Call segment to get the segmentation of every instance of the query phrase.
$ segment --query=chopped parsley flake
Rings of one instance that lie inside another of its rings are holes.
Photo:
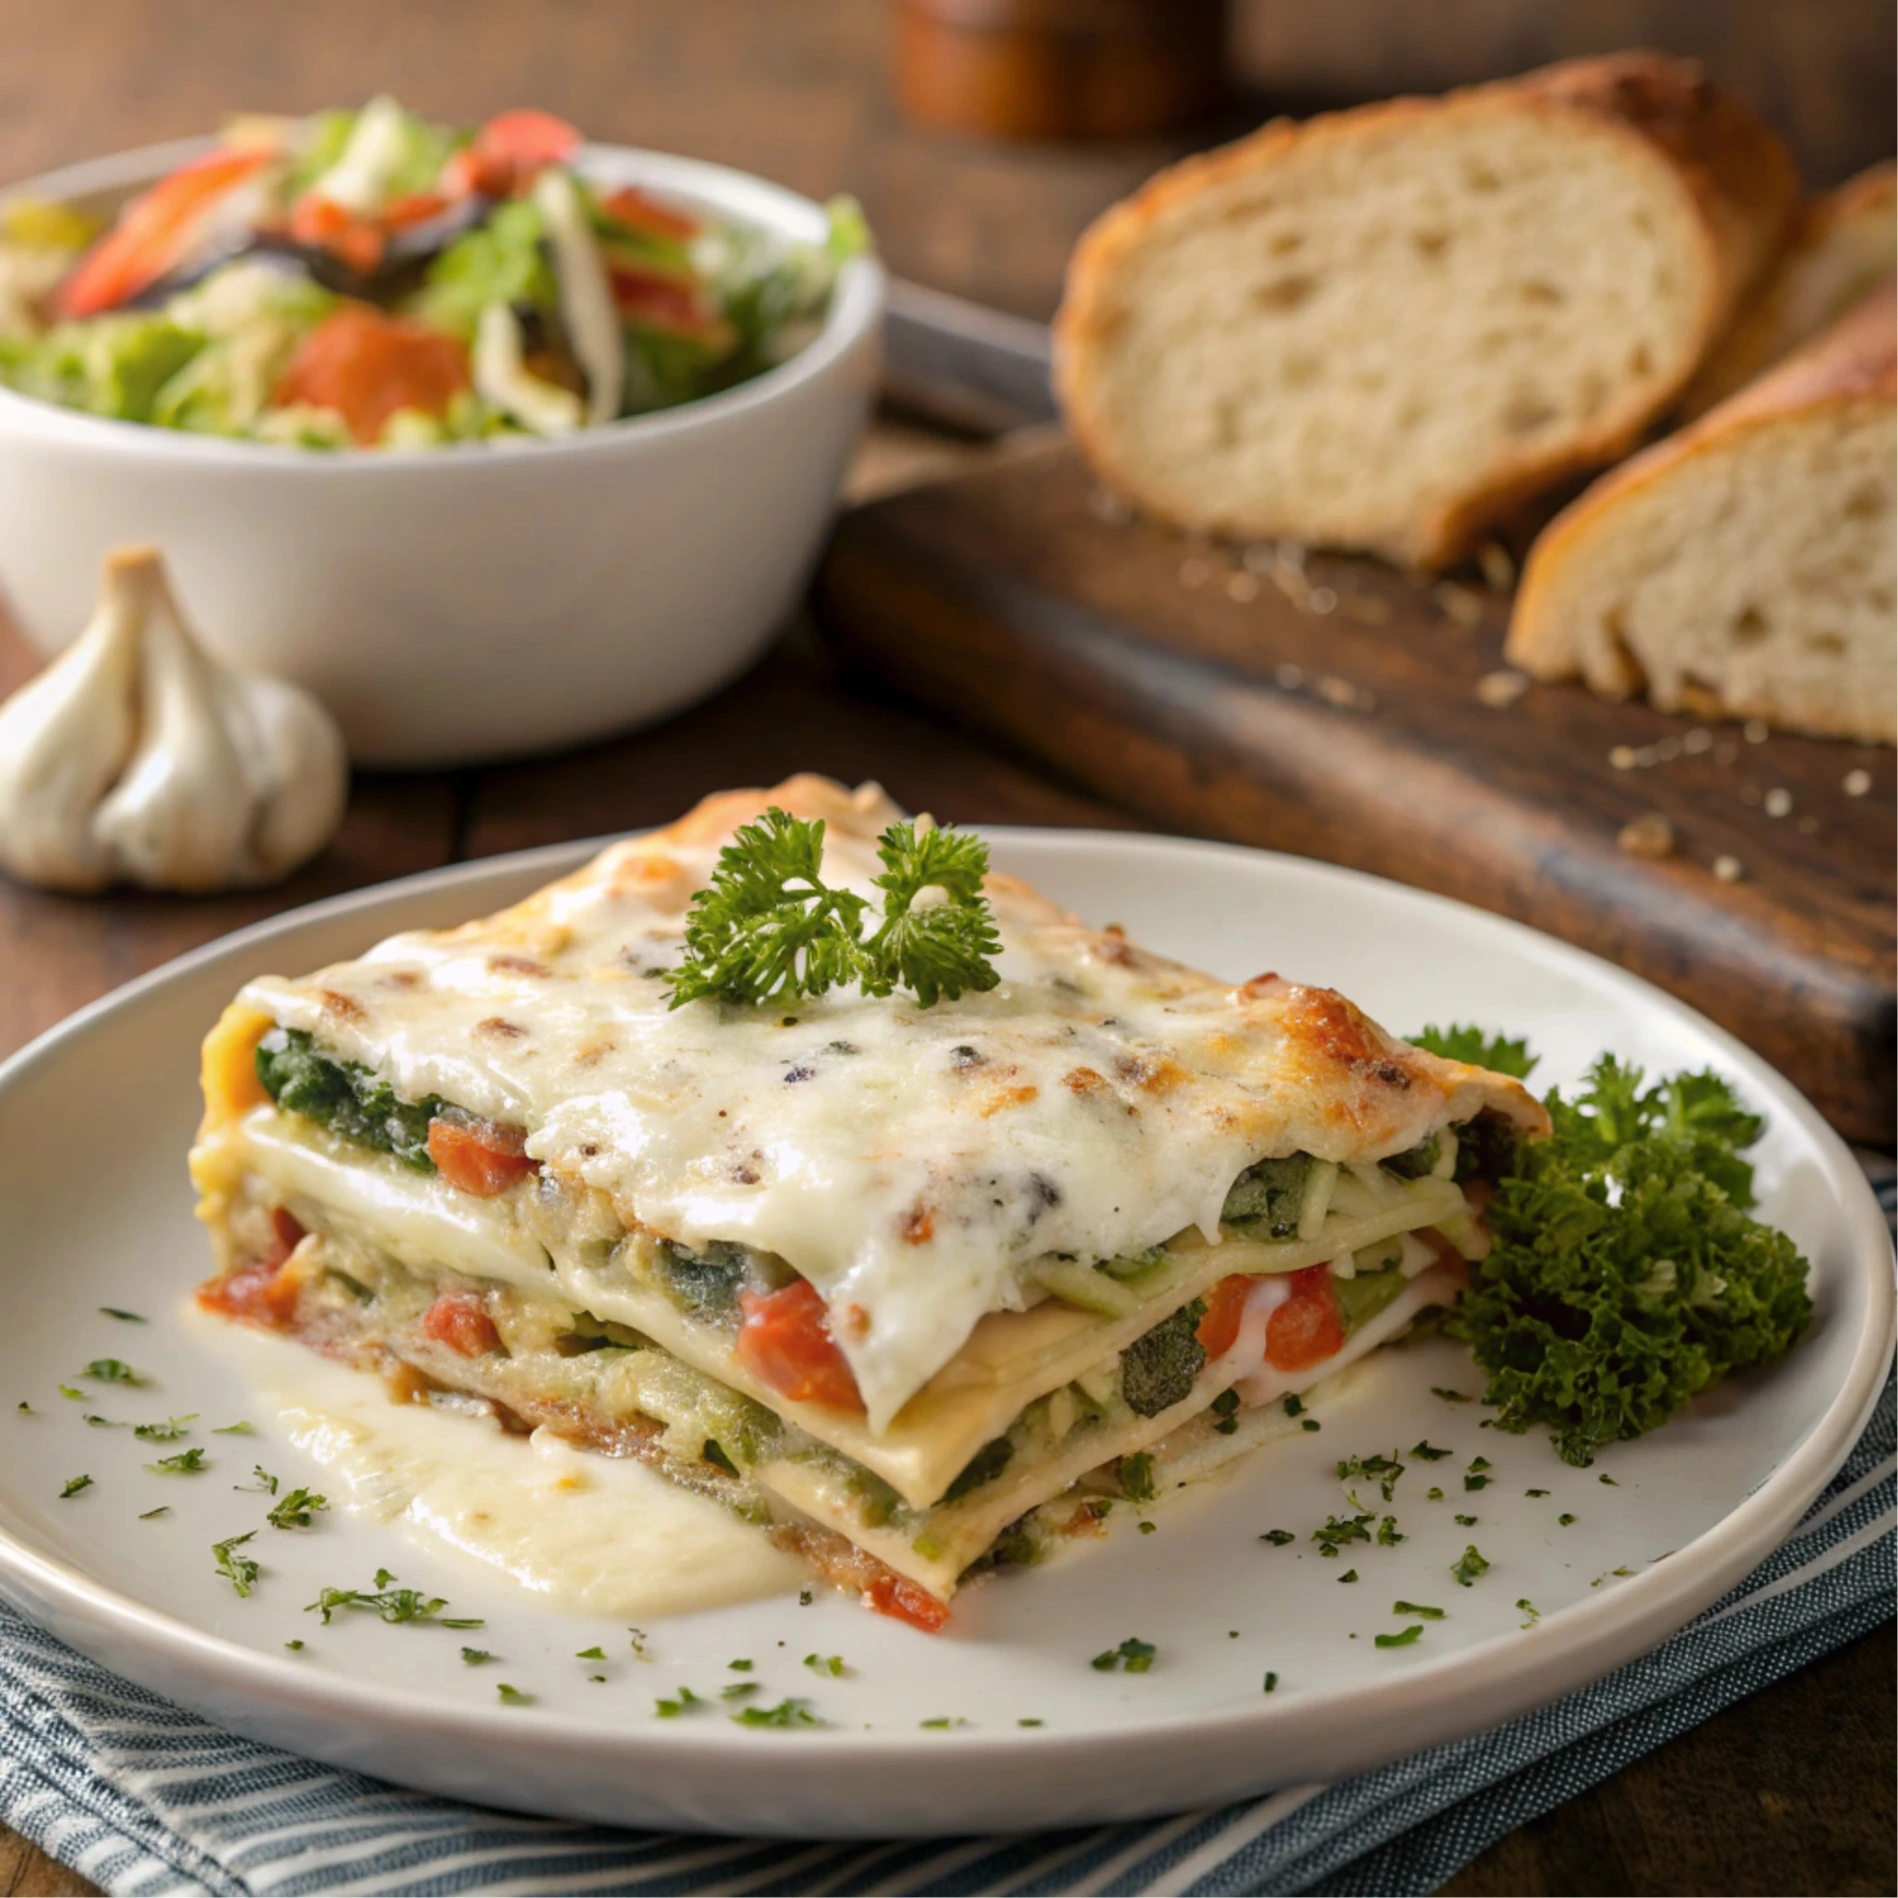
[[[1094,1657],[1090,1664],[1096,1671],[1109,1672],[1119,1669],[1131,1674],[1141,1674],[1151,1670],[1157,1653],[1156,1646],[1137,1638],[1127,1638],[1116,1647]]]
[[[294,1653],[301,1652],[305,1649],[306,1643],[300,1637],[284,1641],[283,1645],[286,1650]]]
[[[276,1495],[279,1487],[279,1480],[260,1466],[253,1466],[253,1475],[255,1480],[249,1484],[234,1485],[233,1489],[238,1491]]]
[[[1149,1535],[1156,1532],[1158,1525],[1149,1520],[1140,1520],[1137,1524],[1138,1531],[1143,1535]]]
[[[1528,1598],[1519,1598],[1515,1604],[1516,1608],[1527,1615],[1528,1619],[1521,1624],[1525,1628],[1532,1626],[1540,1619],[1540,1612]]]
[[[127,1310],[109,1307],[99,1307],[101,1314],[124,1322],[143,1323],[149,1322],[140,1314]]]
[[[1269,1694],[1277,1689],[1279,1678],[1277,1671],[1269,1671],[1264,1674],[1263,1680],[1262,1691]]]
[[[60,1395],[70,1400],[83,1400],[86,1394],[82,1391],[62,1383],[57,1386]]]
[[[128,1364],[115,1358],[100,1358],[88,1363],[81,1375],[98,1381],[125,1384],[129,1386],[142,1387],[149,1381]]]
[[[1360,1578],[1355,1568],[1351,1568],[1337,1578],[1340,1584],[1356,1583]]]
[[[1045,1724],[1041,1718],[1024,1717],[1017,1720],[1018,1727],[1027,1728],[1038,1728]]]
[[[1477,1516],[1464,1514],[1455,1514],[1453,1520],[1460,1526],[1475,1526],[1478,1520]]]
[[[1301,1398],[1295,1393],[1286,1395],[1282,1404],[1283,1411],[1286,1416],[1295,1418],[1301,1415],[1305,1408]]]
[[[596,1645],[584,1650],[576,1651],[575,1658],[590,1660],[604,1661],[607,1657],[602,1646]]]
[[[1450,1572],[1454,1580],[1460,1585],[1470,1587],[1474,1580],[1488,1571],[1490,1564],[1480,1553],[1474,1545],[1468,1545],[1463,1555],[1451,1568]]]
[[[153,1442],[174,1441],[188,1434],[188,1425],[197,1420],[198,1412],[169,1418],[161,1423],[149,1423],[133,1426],[134,1437],[140,1440]]]
[[[68,1479],[60,1493],[62,1499],[71,1497],[92,1486],[93,1480],[89,1474],[81,1474]]]
[[[255,1530],[212,1545],[217,1572],[229,1579],[237,1596],[248,1598],[261,1572],[260,1565],[255,1559],[235,1553],[255,1537]]]
[[[1408,1454],[1421,1461],[1432,1462],[1447,1459],[1455,1453],[1451,1450],[1430,1445],[1427,1440],[1421,1440]]]
[[[835,1677],[842,1677],[846,1671],[843,1659],[840,1655],[823,1656],[815,1653],[805,1655],[803,1664],[813,1671]]]
[[[310,1527],[315,1513],[328,1511],[327,1498],[300,1486],[286,1494],[267,1514],[266,1520],[272,1526],[281,1530]]]
[[[1433,1486],[1426,1491],[1426,1499],[1434,1501],[1443,1499],[1445,1493],[1441,1487]]]
[[[240,1435],[247,1436],[257,1434],[254,1427],[249,1422],[241,1420],[228,1426],[214,1427],[213,1434]]]
[[[1419,1617],[1432,1620],[1445,1618],[1446,1611],[1442,1608],[1417,1604],[1401,1599],[1394,1602],[1391,1612],[1398,1617]]]
[[[969,1723],[960,1717],[936,1717],[919,1721],[919,1727],[924,1730],[948,1730],[954,1728],[966,1727]]]
[[[535,1696],[522,1691],[507,1683],[497,1683],[497,1694],[501,1703],[507,1705],[531,1705]]]
[[[688,1687],[681,1687],[674,1698],[657,1700],[655,1705],[657,1716],[665,1718],[677,1717],[699,1707],[710,1706],[711,1702],[696,1694]]]
[[[1530,1488],[1525,1491],[1525,1496],[1529,1498],[1546,1498],[1550,1493],[1546,1488]]]
[[[151,1473],[168,1474],[192,1474],[201,1473],[208,1467],[205,1461],[206,1451],[199,1445],[145,1466]]]
[[[1423,1624],[1419,1622],[1411,1625],[1396,1633],[1378,1633],[1374,1638],[1374,1645],[1381,1649],[1407,1647],[1416,1643],[1423,1633]]]
[[[1366,1513],[1347,1518],[1333,1516],[1319,1529],[1313,1531],[1310,1539],[1319,1545],[1321,1555],[1334,1558],[1345,1544],[1358,1541],[1370,1542],[1372,1538],[1370,1526],[1375,1519],[1371,1514]]]
[[[1301,1430],[1310,1433],[1314,1433],[1320,1430],[1322,1426],[1319,1421],[1314,1418],[1307,1417],[1301,1420]]]
[[[720,1687],[720,1700],[733,1701],[745,1699],[762,1691],[762,1684],[754,1680],[732,1682]]]
[[[808,1606],[814,1603],[814,1592],[809,1589],[802,1589],[799,1593],[798,1601],[800,1606]]]
[[[1571,1526],[1577,1519],[1573,1513],[1563,1513],[1558,1516],[1558,1525],[1563,1526]]]
[[[472,1666],[492,1662],[496,1657],[492,1652],[469,1646],[461,1646],[460,1656],[464,1664]]]
[[[728,1669],[732,1671],[745,1672],[753,1670],[755,1664],[752,1659],[734,1659],[728,1663]]]
[[[826,1724],[811,1712],[807,1700],[788,1698],[772,1708],[746,1706],[729,1716],[733,1722],[748,1727],[781,1729],[816,1728]]]
[[[1117,1469],[1122,1493],[1130,1500],[1140,1502],[1151,1500],[1155,1493],[1153,1475],[1153,1456],[1146,1451],[1119,1458]]]
[[[1337,1462],[1335,1474],[1345,1484],[1361,1480],[1375,1480],[1379,1485],[1382,1499],[1387,1502],[1392,1500],[1395,1487],[1406,1467],[1393,1452],[1390,1456],[1378,1454],[1368,1458],[1354,1456]]]
[[[139,1520],[151,1520],[171,1514],[169,1505],[162,1505],[154,1509],[143,1513],[139,1516]]]
[[[1444,1387],[1437,1387],[1433,1386],[1430,1393],[1446,1401],[1460,1403],[1466,1403],[1474,1401],[1472,1397],[1465,1393]]]
[[[1258,1539],[1274,1546],[1283,1546],[1296,1540],[1294,1534],[1287,1530],[1275,1528],[1262,1534]]]
[[[647,1658],[645,1647],[645,1636],[644,1631],[635,1627],[629,1627],[627,1631],[631,1648],[635,1655],[641,1658]]]
[[[1397,1530],[1394,1516],[1386,1515],[1381,1520],[1375,1538],[1376,1543],[1380,1546],[1394,1546],[1408,1538]]]
[[[318,1612],[325,1626],[340,1610],[363,1610],[376,1613],[385,1623],[430,1622],[452,1629],[481,1627],[486,1624],[479,1618],[442,1618],[439,1611],[450,1604],[443,1598],[426,1596],[416,1589],[390,1587],[395,1578],[387,1569],[378,1569],[373,1590],[323,1588],[317,1601],[307,1604],[304,1612]]]
[[[32,1415],[37,1413],[33,1412],[31,1405],[25,1400],[20,1400],[16,1407],[17,1411],[24,1414]]]
[[[1600,1483],[1610,1486],[1619,1486],[1616,1480],[1610,1475],[1603,1473],[1598,1478]]]

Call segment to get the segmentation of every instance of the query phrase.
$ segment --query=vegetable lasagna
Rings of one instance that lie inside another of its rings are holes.
[[[1286,1402],[1454,1300],[1486,1242],[1480,1208],[1516,1141],[1546,1132],[1544,1111],[1516,1080],[1397,1041],[1337,993],[1264,974],[1235,986],[1141,950],[1116,928],[1091,928],[1014,877],[978,872],[966,897],[930,884],[900,898],[911,925],[959,899],[984,908],[970,939],[995,950],[977,982],[781,981],[761,1000],[680,981],[710,883],[743,877],[742,849],[766,814],[812,839],[835,904],[898,922],[891,838],[913,832],[881,791],[801,776],[770,792],[728,792],[492,917],[446,931],[405,933],[311,976],[249,983],[204,1044],[205,1118],[191,1164],[220,1268],[199,1294],[206,1307],[387,1375],[396,1397],[485,1399],[504,1422],[639,1459],[763,1524],[828,1580],[921,1627],[940,1627],[959,1584],[982,1569],[1034,1560],[1118,1494],[1138,1500],[1217,1467],[1283,1425]],[[759,924],[779,946],[803,911],[777,898]]]

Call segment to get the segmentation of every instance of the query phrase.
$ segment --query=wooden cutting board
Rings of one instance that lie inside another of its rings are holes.
[[[1636,971],[1721,1021],[1790,1076],[1848,1138],[1888,1147],[1894,1123],[1894,776],[1892,751],[1698,723],[1566,686],[1528,685],[1501,668],[1508,595],[1474,584],[1419,581],[1371,561],[1195,542],[1109,507],[1069,444],[1045,436],[960,476],[912,488],[846,514],[819,577],[818,613],[844,653],[911,697],[1035,755],[1095,791],[1172,829],[1275,848],[1376,872],[1515,917]],[[1635,855],[1620,838],[1632,821],[1672,827],[1672,855]]]

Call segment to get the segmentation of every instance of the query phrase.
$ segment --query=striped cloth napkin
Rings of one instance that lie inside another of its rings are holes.
[[[1055,1894],[1428,1893],[1498,1839],[1725,1707],[1879,1625],[1893,1613],[1898,1432],[1890,1383],[1862,1440],[1789,1540],[1729,1595],[1651,1653],[1576,1694],[1495,1729],[1335,1785],[1293,1787],[1245,1804],[1157,1821],[1035,1836],[825,1846],[640,1833],[517,1817],[402,1790],[237,1738],[107,1672],[0,1608],[0,1818],[111,1893],[605,1891],[626,1894]],[[1890,1162],[1867,1161],[1889,1216],[1894,1198]]]

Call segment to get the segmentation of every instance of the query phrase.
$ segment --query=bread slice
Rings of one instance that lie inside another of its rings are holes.
[[[1898,296],[1888,280],[1802,350],[1725,404],[1604,476],[1547,528],[1527,562],[1506,645],[1510,660],[1541,679],[1581,676],[1598,691],[1617,697],[1643,692],[1664,709],[1749,718],[1811,734],[1898,741],[1898,625],[1894,616],[1894,461],[1898,452]]]
[[[1691,420],[1729,397],[1833,321],[1898,266],[1898,165],[1887,161],[1800,208],[1787,247],[1724,338],[1690,384],[1676,412],[1682,420]]]
[[[1074,253],[1056,332],[1057,383],[1072,431],[1102,479],[1149,512],[1191,528],[1370,550],[1416,565],[1446,565],[1529,493],[1621,454],[1678,394],[1779,239],[1798,191],[1792,162],[1776,135],[1690,64],[1651,53],[1570,62],[1512,81],[1267,127],[1242,142],[1174,166],[1095,222]]]

